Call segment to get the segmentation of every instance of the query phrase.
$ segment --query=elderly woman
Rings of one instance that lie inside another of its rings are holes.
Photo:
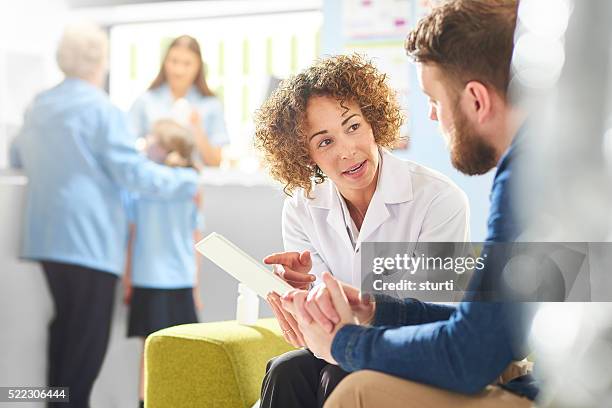
[[[153,123],[160,119],[171,118],[178,121],[181,125],[190,127],[195,136],[198,161],[210,166],[218,166],[221,161],[221,147],[229,142],[224,119],[223,107],[221,102],[209,88],[206,79],[200,46],[196,39],[187,35],[182,35],[174,39],[169,46],[164,57],[158,73],[147,91],[135,101],[130,110],[130,117],[138,137],[146,137]]]
[[[61,39],[56,59],[66,78],[59,84],[38,95],[25,115],[23,126],[13,145],[13,163],[23,168],[29,180],[23,237],[23,258],[41,262],[55,308],[55,316],[50,327],[48,385],[70,387],[70,403],[61,405],[80,408],[89,406],[89,395],[104,358],[108,342],[116,281],[124,265],[124,252],[127,235],[127,222],[122,199],[122,188],[160,199],[193,197],[196,193],[197,173],[191,169],[176,169],[159,165],[141,156],[133,147],[134,137],[130,134],[124,114],[111,104],[107,96],[101,89],[106,73],[108,44],[106,34],[97,27],[84,25],[67,28]]]
[[[359,287],[361,279],[360,268],[360,249],[363,242],[452,242],[468,240],[468,203],[464,193],[443,175],[415,163],[396,158],[387,149],[397,144],[402,119],[397,101],[384,76],[370,63],[357,56],[337,56],[319,61],[290,80],[284,81],[259,111],[256,121],[256,144],[263,152],[273,176],[285,185],[285,192],[294,195],[286,200],[283,212],[283,236],[285,253],[274,254],[265,259],[266,263],[283,265],[279,275],[297,288],[305,288],[328,270],[340,280]],[[305,348],[284,354],[269,363],[262,388],[262,407],[313,407],[322,405],[335,386],[347,374],[338,367],[316,357]],[[277,294],[271,294],[268,299],[287,340],[297,347],[304,346],[304,342],[293,316],[283,309]]]

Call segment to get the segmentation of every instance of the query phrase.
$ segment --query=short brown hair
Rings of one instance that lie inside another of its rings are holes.
[[[399,129],[404,120],[394,92],[387,83],[385,74],[378,71],[372,63],[357,54],[333,56],[316,61],[313,65],[292,78],[281,82],[278,89],[274,92],[256,113],[255,146],[263,152],[272,177],[284,184],[284,192],[289,195],[297,188],[304,188],[307,198],[312,188],[311,177],[317,183],[322,183],[326,177],[319,171],[313,171],[305,133],[307,104],[310,98],[316,96],[326,96],[334,98],[341,103],[350,101],[359,105],[365,119],[371,126],[376,143],[380,146],[391,148],[395,146],[399,140]]]
[[[505,97],[508,88],[517,14],[518,0],[449,0],[434,8],[431,13],[419,21],[416,27],[406,38],[405,47],[407,54],[417,62],[437,64],[451,80],[451,84],[459,88],[470,81],[475,80],[492,87]]]

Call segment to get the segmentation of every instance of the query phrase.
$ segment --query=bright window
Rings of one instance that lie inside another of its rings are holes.
[[[167,45],[175,37],[184,34],[193,35],[200,43],[207,73],[207,80],[210,87],[223,101],[227,126],[233,145],[249,145],[253,131],[252,116],[267,94],[271,77],[286,78],[311,64],[318,54],[319,34],[323,16],[317,11],[209,18],[181,21],[114,25],[111,29],[110,94],[112,101],[126,111],[136,98],[145,91],[156,76]]]

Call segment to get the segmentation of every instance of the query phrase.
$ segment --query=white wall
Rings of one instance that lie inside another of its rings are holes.
[[[26,0],[17,2],[0,2],[0,169],[7,166],[7,147],[9,140],[21,124],[23,112],[35,94],[57,82],[62,77],[55,64],[54,55],[57,41],[67,17],[67,7],[64,0]]]

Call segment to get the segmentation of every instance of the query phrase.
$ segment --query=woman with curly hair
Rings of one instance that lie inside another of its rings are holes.
[[[306,288],[317,280],[324,271],[329,271],[341,280],[358,287],[361,281],[360,249],[363,242],[453,242],[468,240],[468,202],[464,193],[445,176],[415,163],[398,159],[388,151],[399,141],[399,129],[403,120],[395,95],[383,75],[369,62],[357,55],[330,57],[319,61],[293,78],[283,82],[256,114],[256,145],[262,152],[273,177],[284,184],[288,197],[283,208],[283,239],[285,252],[268,256],[263,262],[275,265],[280,276],[296,288]],[[328,364],[305,349],[289,352],[269,362],[263,383],[261,407],[307,407],[322,406],[326,398],[346,373],[336,366]],[[279,322],[286,340],[296,347],[302,347],[304,342],[297,324],[291,314],[282,308],[278,294],[270,294],[268,300]]]

